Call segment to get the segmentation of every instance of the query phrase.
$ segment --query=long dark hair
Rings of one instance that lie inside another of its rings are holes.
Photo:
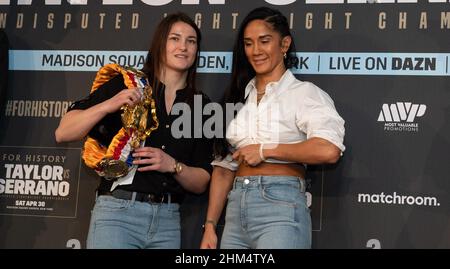
[[[178,22],[183,22],[191,26],[195,30],[197,37],[197,53],[193,65],[188,70],[187,81],[187,87],[188,91],[187,98],[192,101],[194,94],[198,92],[196,86],[196,71],[200,49],[201,39],[201,33],[198,27],[192,19],[186,14],[178,11],[177,13],[171,14],[164,18],[158,25],[153,36],[151,45],[146,58],[146,61],[142,70],[150,79],[153,83],[154,89],[156,88],[156,84],[160,79],[158,76],[160,75],[166,60],[165,56],[166,52],[166,46],[169,33],[173,25]]]
[[[245,88],[250,81],[256,74],[252,66],[246,57],[244,43],[244,32],[247,26],[251,21],[258,20],[262,20],[268,23],[272,28],[274,30],[280,34],[282,38],[293,35],[291,35],[287,18],[279,11],[268,7],[260,7],[251,11],[243,20],[239,28],[237,38],[236,38],[233,50],[233,61],[231,82],[227,90],[226,90],[223,102],[223,108],[225,112],[225,103],[231,103],[236,104],[245,102]],[[286,54],[284,61],[285,68],[290,68],[298,65],[298,58],[291,52],[295,52],[295,44],[293,38],[291,44]],[[214,150],[215,155],[224,157],[228,152],[228,144],[225,138],[215,140]]]

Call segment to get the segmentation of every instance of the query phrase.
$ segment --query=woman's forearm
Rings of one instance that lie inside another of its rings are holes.
[[[300,143],[292,144],[264,145],[263,154],[265,159],[270,158],[287,161],[292,161],[300,163],[313,164],[335,163],[340,158],[341,152],[339,148],[332,143],[324,139],[314,137]]]
[[[175,178],[180,184],[183,188],[191,192],[199,194],[204,192],[209,184],[210,176],[208,172],[202,168],[188,166],[184,164],[180,164],[182,165],[182,171],[178,174],[175,175]]]
[[[104,117],[108,114],[103,108],[102,104],[98,104],[86,110],[73,110],[66,113],[61,120],[59,125],[55,132],[55,138],[58,143],[63,142],[78,141],[85,137],[87,134],[93,127],[96,124]]]
[[[219,166],[215,166],[212,175],[211,183],[210,185],[209,200],[206,220],[213,221],[216,225],[221,215],[226,202],[227,198],[229,192],[232,188],[235,172]],[[205,229],[210,228],[205,223]]]

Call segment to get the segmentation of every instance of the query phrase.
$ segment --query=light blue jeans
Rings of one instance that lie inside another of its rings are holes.
[[[106,249],[180,249],[180,225],[179,204],[173,203],[152,203],[129,200],[118,199],[111,196],[102,195],[97,197],[95,205],[92,213],[87,241],[87,248]]]
[[[247,177],[236,177],[231,191],[228,196],[228,203],[226,213],[224,230],[221,241],[221,249],[290,249],[311,248],[311,234],[312,230],[310,212],[306,202],[305,187],[305,181],[301,178],[290,176],[251,176]]]

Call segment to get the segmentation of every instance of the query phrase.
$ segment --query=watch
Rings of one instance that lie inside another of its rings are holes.
[[[176,160],[175,159],[174,169],[174,173],[176,174],[180,174],[182,172],[183,168],[182,163]]]

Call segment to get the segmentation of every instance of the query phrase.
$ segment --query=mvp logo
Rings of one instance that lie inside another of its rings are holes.
[[[395,104],[383,104],[382,109],[380,112],[378,119],[379,122],[414,122],[416,117],[420,117],[424,115],[426,111],[426,105],[422,104],[413,104],[409,102],[398,102]]]

